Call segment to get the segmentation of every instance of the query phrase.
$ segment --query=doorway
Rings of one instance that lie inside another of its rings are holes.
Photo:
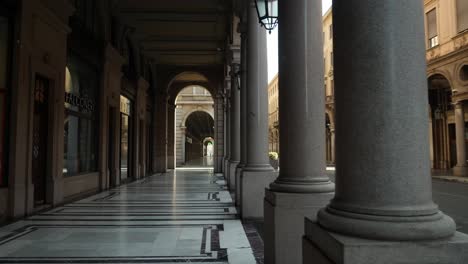
[[[49,94],[49,80],[38,75],[35,80],[34,95],[33,137],[32,156],[32,180],[34,187],[34,203],[35,207],[43,205],[46,203],[46,187],[48,146],[49,108],[48,100]]]

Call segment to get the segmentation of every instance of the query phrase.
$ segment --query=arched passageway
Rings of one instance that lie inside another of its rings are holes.
[[[211,139],[214,137],[214,119],[208,113],[201,111],[194,111],[187,119],[185,124],[184,149],[182,155],[184,158],[184,165],[195,165],[212,166],[213,155],[209,155],[208,150],[210,147],[212,154],[213,142]]]
[[[182,89],[179,93],[175,101],[174,126],[175,131],[167,131],[174,135],[174,152],[176,168],[186,165],[198,165],[211,166],[213,165],[215,137],[214,124],[214,102],[210,92],[202,86],[196,85],[191,85]],[[208,154],[208,148],[210,151]]]
[[[456,165],[456,143],[454,118],[453,114],[454,110],[451,97],[451,85],[447,78],[440,74],[432,75],[428,80],[430,115],[430,155],[433,169],[440,169],[444,170],[449,169]]]

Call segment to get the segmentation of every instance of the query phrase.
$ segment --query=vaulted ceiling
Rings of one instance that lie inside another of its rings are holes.
[[[226,42],[226,36],[230,35],[229,28],[232,14],[229,0],[120,0],[118,5],[122,21],[135,29],[135,37],[141,45],[143,54],[153,58],[157,64],[170,65],[191,66],[218,65],[224,62]]]

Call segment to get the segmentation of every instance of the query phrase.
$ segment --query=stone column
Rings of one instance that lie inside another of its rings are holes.
[[[278,92],[279,108],[280,152],[280,169],[279,176],[266,192],[265,199],[265,263],[302,263],[301,239],[304,233],[304,216],[314,218],[317,212],[326,205],[333,196],[334,185],[326,175],[326,136],[324,127],[325,119],[325,94],[323,90],[324,77],[321,0],[299,0],[295,1],[279,1],[279,88]]]
[[[155,172],[162,173],[167,172],[167,95],[164,93],[158,93],[155,100],[154,115],[154,124],[156,124],[154,133],[155,147],[155,157],[156,162],[155,167]]]
[[[315,261],[320,263],[464,263],[468,258],[468,252],[460,249],[467,246],[468,236],[458,233],[454,237],[455,225],[452,219],[440,212],[432,200],[428,142],[428,128],[426,64],[425,56],[423,4],[419,1],[394,1],[349,0],[333,2],[334,25],[336,134],[336,194],[330,205],[318,213],[318,224],[307,221],[304,243],[304,263]],[[326,261],[318,256],[326,254]]]
[[[240,159],[240,124],[241,120],[240,113],[240,90],[238,77],[240,65],[234,62],[231,66],[231,73],[230,71],[231,79],[231,111],[230,122],[231,126],[230,131],[230,151],[229,176],[230,187],[232,191],[236,190],[236,183],[235,179],[236,173],[236,169],[239,163]]]
[[[464,105],[463,101],[459,101],[455,103],[455,115],[456,135],[456,139],[457,161],[457,165],[453,169],[453,173],[458,176],[467,176],[468,169],[467,165],[466,156],[465,132]]]
[[[230,96],[230,78],[227,77],[225,80],[225,127],[226,135],[225,150],[224,173],[228,186],[230,186],[230,179],[229,175],[230,169],[230,165],[229,167],[230,162],[231,150],[230,152],[231,144],[231,112],[230,107],[231,109]]]
[[[240,161],[237,167],[236,172],[236,186],[239,186],[236,189],[236,206],[240,208],[241,200],[241,191],[240,178],[247,159],[247,140],[246,136],[247,130],[247,108],[246,110],[247,104],[247,58],[247,14],[243,14],[240,25],[241,39],[241,63],[240,76],[241,80],[240,95],[240,115],[241,119],[240,124]]]
[[[214,97],[214,105],[215,127],[215,134],[214,138],[215,142],[215,159],[214,172],[219,175],[220,173],[222,176],[223,169],[225,141],[224,105],[223,97],[221,92],[218,92]]]
[[[247,61],[247,92],[246,96],[247,114],[247,160],[241,176],[241,213],[243,218],[259,218],[263,217],[263,200],[258,197],[263,197],[265,188],[274,179],[275,175],[274,171],[269,163],[268,152],[268,93],[267,64],[266,31],[259,25],[254,1],[249,0],[248,9],[248,28],[247,47],[249,54]]]
[[[168,121],[167,134],[168,141],[167,146],[167,168],[170,169],[175,169],[175,113],[176,105],[172,103],[168,103],[168,116],[167,123]]]
[[[181,156],[180,163],[182,166],[185,165],[186,161],[185,157],[186,157],[185,153],[186,137],[186,127],[184,126],[180,128],[181,138],[180,136],[181,140],[180,139]]]

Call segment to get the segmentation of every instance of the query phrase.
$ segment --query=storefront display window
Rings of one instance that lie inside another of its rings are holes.
[[[82,65],[78,63],[69,66],[66,70],[65,97],[65,112],[64,135],[64,167],[63,172],[65,176],[70,176],[93,172],[97,171],[97,162],[98,158],[97,153],[97,105],[96,107],[98,86],[97,74],[87,69]]]
[[[7,185],[6,166],[6,147],[7,115],[7,99],[8,77],[9,55],[9,40],[10,30],[9,19],[5,17],[0,16],[0,187]]]

